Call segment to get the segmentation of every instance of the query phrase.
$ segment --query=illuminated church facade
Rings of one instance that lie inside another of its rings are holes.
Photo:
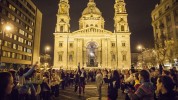
[[[70,7],[69,2],[68,0],[60,0],[59,5],[59,9],[57,15],[57,21],[54,36],[54,68],[72,69],[76,69],[79,63],[81,67],[88,68],[98,68],[105,69],[103,68],[112,69],[126,69],[130,68],[131,64],[130,38],[131,32],[130,34],[127,18],[128,15],[126,11],[125,4],[124,0],[115,0],[114,9],[115,9],[114,24],[114,32],[109,31],[105,29],[104,28],[105,21],[99,9],[98,9],[94,0],[89,0],[87,6],[84,10],[80,19],[79,20],[79,30],[77,30],[73,32],[70,31],[70,18],[69,11]]]

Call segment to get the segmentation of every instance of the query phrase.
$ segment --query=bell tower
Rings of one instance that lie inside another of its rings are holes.
[[[127,17],[128,15],[126,11],[126,6],[125,8],[126,5],[124,0],[115,0],[115,4],[114,7],[115,11],[114,22],[114,32],[117,33],[129,32],[128,22]]]
[[[70,32],[70,20],[69,11],[70,7],[69,2],[68,0],[60,0],[59,4],[58,5],[59,7],[57,15],[57,21],[55,31],[57,33],[66,33]]]

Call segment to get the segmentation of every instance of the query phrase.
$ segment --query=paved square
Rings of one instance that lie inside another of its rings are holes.
[[[81,94],[79,97],[78,92],[76,94],[74,91],[74,87],[69,87],[64,90],[60,90],[59,97],[54,100],[98,100],[98,96],[96,87],[95,83],[88,83],[86,86],[85,90],[85,94]],[[102,91],[102,100],[107,100],[107,84],[105,84],[104,86],[103,84]],[[124,100],[125,94],[122,94],[121,91],[119,91],[118,100]]]

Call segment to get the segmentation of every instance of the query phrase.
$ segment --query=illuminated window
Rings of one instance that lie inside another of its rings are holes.
[[[23,35],[24,35],[24,31],[21,29],[19,29],[19,33]]]
[[[4,46],[11,48],[12,43],[10,42],[4,41]]]
[[[24,36],[26,36],[27,38],[28,35],[29,34],[25,32]]]
[[[4,35],[7,37],[12,38],[12,34],[8,33]]]
[[[15,44],[13,44],[13,49],[17,49],[17,45]]]
[[[32,39],[32,35],[28,35],[28,38],[31,39]]]
[[[15,34],[14,36],[14,40],[17,40],[17,36]]]
[[[18,39],[19,42],[23,43],[24,39],[20,37]]]
[[[7,57],[11,58],[9,57],[11,57],[11,52],[7,52]]]
[[[27,48],[24,47],[23,51],[26,52]]]
[[[28,54],[29,53],[32,53],[32,50],[31,49],[27,49]]]
[[[9,8],[13,11],[15,11],[15,7],[10,4],[9,3]]]
[[[29,31],[32,32],[33,32],[32,28],[29,27]]]
[[[12,44],[11,42],[7,42],[7,47],[11,48]]]
[[[24,40],[24,44],[27,44],[27,40]]]
[[[32,43],[28,41],[28,45],[31,46],[32,46]]]
[[[21,54],[17,54],[17,59],[22,59],[22,55]]]
[[[23,47],[19,45],[18,46],[17,50],[18,50],[22,51],[23,49]]]
[[[4,46],[7,46],[7,41],[4,41]]]
[[[12,53],[12,58],[16,58],[16,54],[14,53]]]
[[[3,57],[7,57],[7,52],[5,51],[3,51]]]

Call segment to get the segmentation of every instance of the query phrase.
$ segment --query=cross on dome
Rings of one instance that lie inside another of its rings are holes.
[[[61,0],[61,2],[67,2],[68,3],[70,1],[66,0]]]

